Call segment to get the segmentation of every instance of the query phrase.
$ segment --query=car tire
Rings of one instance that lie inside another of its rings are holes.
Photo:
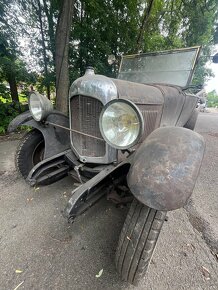
[[[116,253],[116,257],[115,260],[117,269],[123,280],[127,281],[133,285],[137,286],[139,282],[144,276],[148,268],[164,221],[165,220],[167,211],[159,211],[148,207],[144,205],[135,199],[134,199],[132,203],[121,232]]]
[[[197,109],[195,109],[192,114],[188,121],[187,122],[184,126],[184,128],[191,129],[189,130],[194,130],[198,116],[198,112],[199,113]]]
[[[34,166],[38,163],[43,160],[44,156],[44,140],[43,136],[41,132],[35,129],[33,129],[25,134],[18,145],[15,155],[15,164],[18,171],[22,176],[22,177],[26,179],[29,173]]]

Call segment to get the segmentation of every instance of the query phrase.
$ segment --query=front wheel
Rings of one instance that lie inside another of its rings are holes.
[[[26,180],[26,178],[33,167],[38,163],[43,160],[44,156],[44,151],[45,145],[43,136],[41,132],[35,129],[33,129],[25,134],[18,145],[17,150],[15,156],[15,164],[18,171],[23,176]]]
[[[138,285],[138,283],[145,274],[147,270],[152,257],[162,226],[166,216],[167,211],[159,211],[148,207],[144,205],[135,199],[132,203],[121,232],[116,253],[116,265],[117,269],[121,276],[123,280],[130,282],[131,284]]]

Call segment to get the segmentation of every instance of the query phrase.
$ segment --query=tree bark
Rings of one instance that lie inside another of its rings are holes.
[[[55,49],[55,58],[56,80],[56,108],[64,113],[68,113],[68,100],[69,78],[69,70],[68,66],[69,50],[69,40],[71,28],[73,12],[74,8],[74,0],[63,0],[62,5],[59,16],[57,25],[55,43],[56,44]]]
[[[50,86],[49,82],[48,67],[48,63],[46,54],[45,37],[43,27],[42,13],[42,9],[41,5],[40,0],[38,0],[38,12],[40,27],[41,36],[42,40],[42,45],[43,57],[44,65],[45,79],[45,83],[47,95],[47,97],[50,101]]]
[[[17,88],[17,84],[16,80],[15,75],[13,72],[9,72],[11,73],[8,73],[6,77],[10,87],[10,91],[13,105],[14,104],[17,104],[18,106],[19,112],[21,112],[21,109],[19,101],[18,93]]]
[[[53,12],[52,1],[50,1],[50,3],[49,8],[46,0],[43,0],[44,8],[45,13],[47,18],[48,24],[48,32],[50,40],[50,51],[51,49],[54,64],[55,66],[55,34],[54,27]]]
[[[9,84],[10,88],[11,98],[12,98],[12,102],[17,103],[19,103],[18,93],[17,89],[17,85],[15,77],[15,76],[12,72],[7,75],[7,80]]]
[[[144,11],[143,16],[142,22],[139,30],[139,33],[136,44],[136,53],[138,53],[141,47],[142,39],[143,39],[143,35],[145,28],[146,25],[149,19],[152,9],[153,4],[155,0],[150,0],[147,7],[146,7]]]

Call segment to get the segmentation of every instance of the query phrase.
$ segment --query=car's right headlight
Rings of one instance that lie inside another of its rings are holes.
[[[137,144],[142,134],[144,126],[144,123],[142,115],[140,111],[136,105],[130,101],[123,99],[116,99],[109,102],[102,110],[99,122],[100,128],[101,133],[106,142],[115,148],[120,149],[127,149]]]
[[[33,117],[36,121],[40,121],[46,118],[49,113],[53,108],[53,107],[50,101],[44,96],[36,92],[32,92],[29,98],[29,108],[31,113]]]

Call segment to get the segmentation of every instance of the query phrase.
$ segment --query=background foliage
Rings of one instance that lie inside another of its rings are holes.
[[[76,0],[72,2],[74,6],[72,24],[69,28],[71,32],[69,44],[69,61],[70,83],[83,74],[87,65],[93,65],[96,72],[109,76],[116,76],[117,66],[108,66],[107,59],[108,55],[112,53],[116,55],[154,51],[199,45],[203,47],[202,56],[199,62],[193,82],[195,84],[204,84],[207,79],[212,76],[211,72],[205,65],[211,52],[212,45],[218,42],[218,17],[218,0],[122,0]],[[56,31],[65,0],[3,0],[0,3],[0,89],[1,103],[3,98],[9,100],[17,113],[19,113],[21,99],[17,90],[18,84],[25,85],[25,92],[31,84],[50,98],[55,90],[56,77],[55,68],[56,39]],[[1,114],[1,126],[6,127],[7,123],[3,121],[5,114]],[[15,116],[10,111],[6,110],[8,115]]]
[[[214,107],[218,108],[218,93],[217,95],[216,91],[211,91],[213,92],[209,92],[207,98],[208,101],[207,104],[208,107]]]

